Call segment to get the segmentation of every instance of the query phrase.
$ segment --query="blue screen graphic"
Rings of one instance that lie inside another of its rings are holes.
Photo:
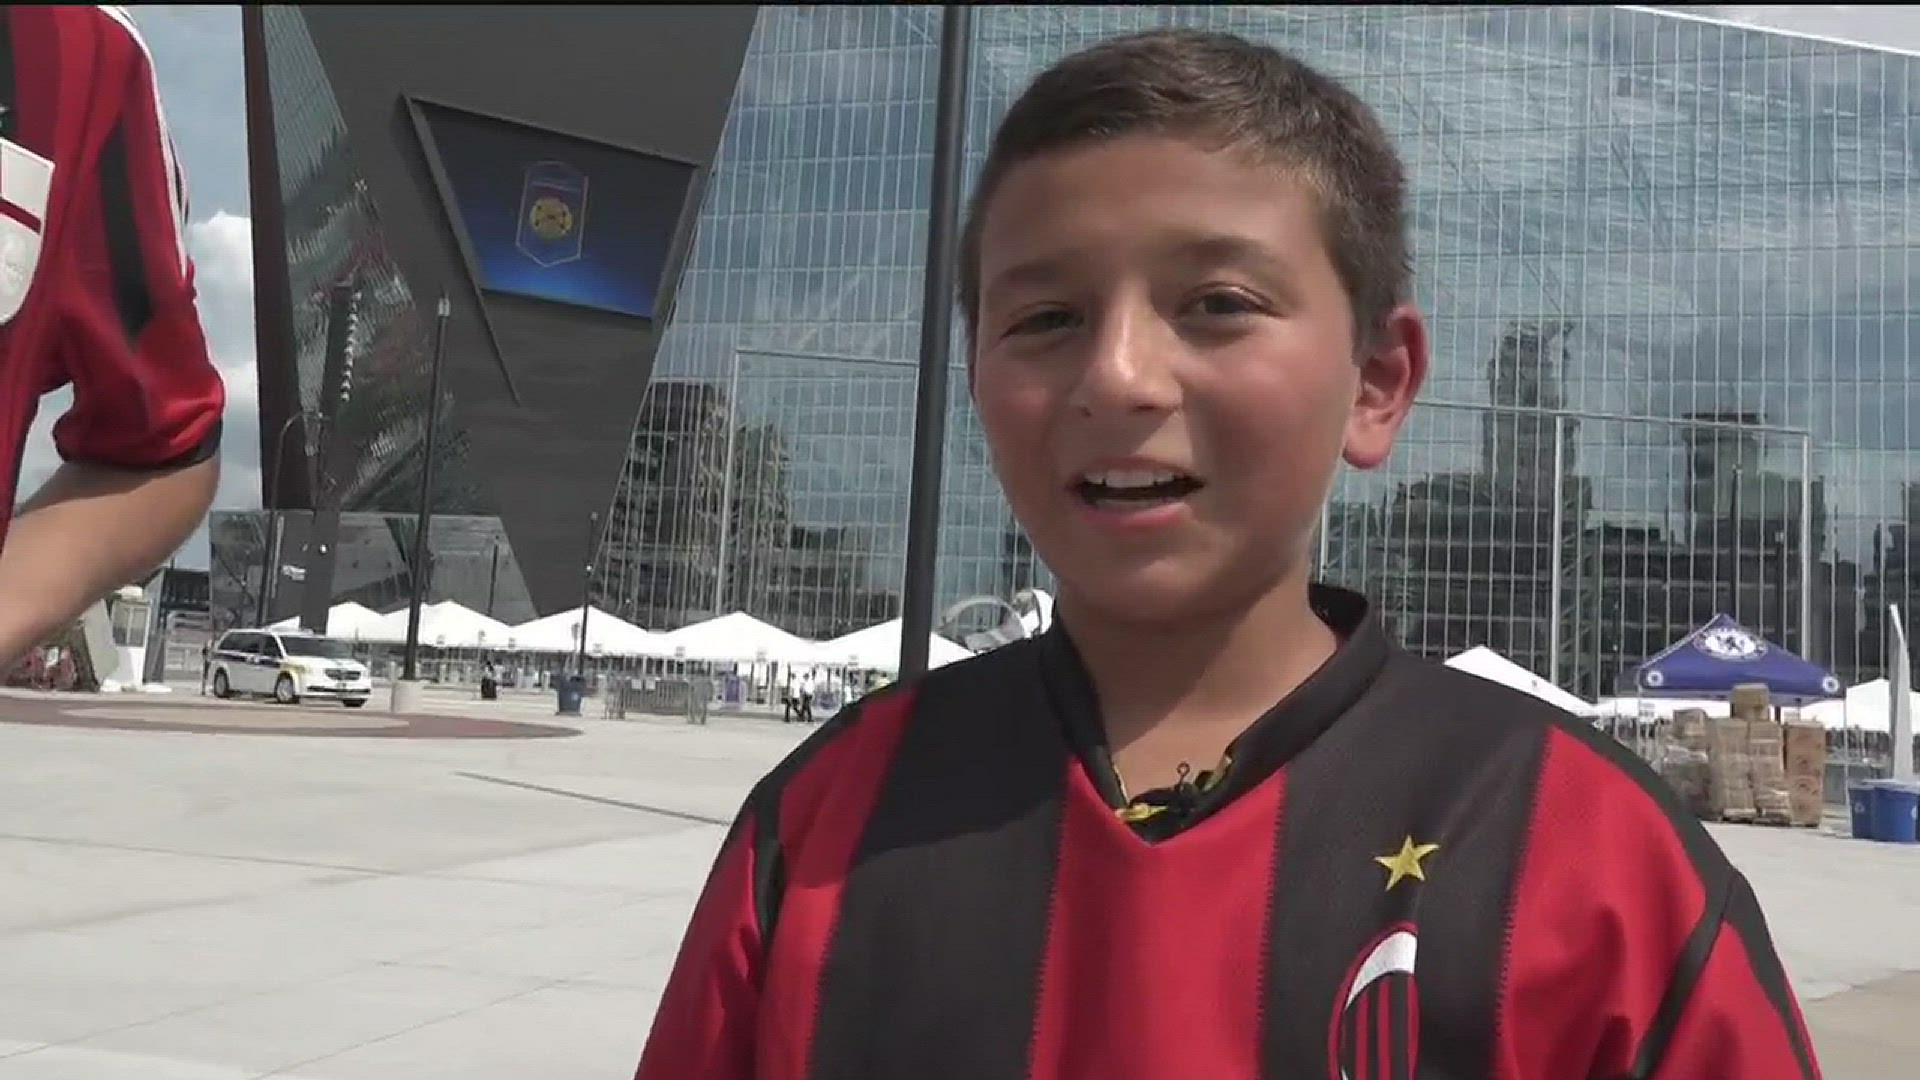
[[[695,170],[692,165],[434,105],[420,103],[470,247],[482,288],[648,318],[655,316],[661,282]]]

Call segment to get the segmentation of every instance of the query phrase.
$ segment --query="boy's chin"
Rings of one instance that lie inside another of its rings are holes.
[[[1148,627],[1157,626],[1173,627],[1207,621],[1235,608],[1253,603],[1257,597],[1245,575],[1231,574],[1222,569],[1161,563],[1119,571],[1107,570],[1062,581],[1062,596],[1072,621],[1096,620],[1105,625]]]

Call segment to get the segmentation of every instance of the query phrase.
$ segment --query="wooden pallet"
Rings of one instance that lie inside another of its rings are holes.
[[[1821,823],[1796,822],[1786,815],[1764,814],[1755,811],[1734,810],[1724,812],[1718,815],[1708,814],[1702,816],[1704,821],[1734,824],[1754,825],[1779,828],[1819,828]]]

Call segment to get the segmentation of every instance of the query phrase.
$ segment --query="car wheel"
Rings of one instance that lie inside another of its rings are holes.
[[[276,702],[285,705],[297,704],[299,700],[293,679],[290,675],[282,674],[275,684],[274,695]]]
[[[224,670],[217,670],[213,675],[211,685],[211,693],[215,698],[224,699],[231,697],[231,690],[227,675]]]

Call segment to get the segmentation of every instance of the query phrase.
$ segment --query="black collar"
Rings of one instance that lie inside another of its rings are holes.
[[[1317,616],[1342,639],[1334,654],[1301,685],[1252,723],[1231,745],[1232,763],[1225,781],[1209,790],[1201,811],[1223,804],[1283,767],[1336,722],[1370,688],[1389,657],[1391,645],[1364,595],[1332,586],[1313,585],[1309,600]],[[1102,797],[1118,809],[1125,801],[1107,742],[1096,693],[1085,666],[1059,618],[1038,641],[1042,673],[1052,705],[1063,723],[1069,743],[1082,756]],[[1208,762],[1195,764],[1196,770],[1213,766]]]

